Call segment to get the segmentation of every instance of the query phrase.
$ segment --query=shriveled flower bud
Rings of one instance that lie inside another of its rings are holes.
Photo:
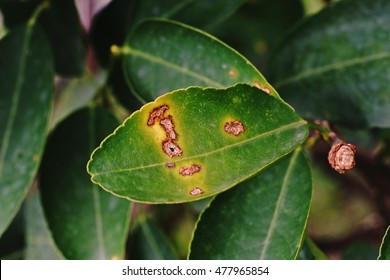
[[[336,170],[338,173],[342,174],[351,169],[355,166],[355,155],[356,149],[354,145],[345,143],[346,142],[339,142],[341,143],[334,144],[329,152],[328,156],[328,160],[332,168]]]

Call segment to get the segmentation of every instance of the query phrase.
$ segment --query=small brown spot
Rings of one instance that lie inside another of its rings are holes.
[[[197,187],[196,187],[194,188],[190,191],[191,196],[192,195],[196,195],[203,194],[204,192],[201,188]]]
[[[171,162],[167,162],[169,163],[165,163],[165,167],[170,168],[174,168],[175,167],[175,163]]]
[[[346,142],[341,142],[332,146],[331,150],[329,152],[328,156],[328,160],[332,168],[336,170],[338,173],[342,174],[351,169],[355,166],[355,155],[356,149],[354,145],[345,143]]]
[[[256,82],[256,81],[252,83],[254,86],[267,93],[267,94],[271,94],[271,90],[269,88],[261,86],[258,82]]]
[[[190,176],[194,174],[195,173],[199,172],[201,169],[200,165],[192,164],[190,166],[182,167],[179,171],[180,175],[185,176]]]
[[[245,131],[243,124],[239,121],[238,120],[234,121],[230,121],[225,123],[224,130],[226,132],[234,135],[237,136]]]
[[[162,148],[163,150],[169,157],[180,156],[182,155],[182,151],[178,145],[174,143],[171,139],[167,139],[169,140],[165,140],[162,144]]]
[[[168,105],[163,105],[161,106],[156,108],[151,111],[153,112],[150,112],[148,122],[147,120],[147,125],[150,126],[154,125],[156,119],[162,119],[164,115],[165,111],[169,109]]]
[[[265,87],[261,87],[260,89],[268,94],[271,94],[271,90],[269,88]]]
[[[176,133],[174,129],[175,126],[174,125],[172,120],[172,116],[169,115],[169,116],[160,120],[160,123],[161,125],[164,129],[167,135],[167,138],[173,140],[177,139],[176,138]]]
[[[237,71],[234,69],[233,69],[229,71],[229,76],[233,78],[236,78],[237,76]]]

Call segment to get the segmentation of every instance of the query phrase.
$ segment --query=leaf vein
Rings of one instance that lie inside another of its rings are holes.
[[[175,162],[179,162],[207,156],[229,149],[238,146],[242,145],[249,142],[255,141],[261,138],[276,134],[290,129],[297,128],[306,124],[307,121],[301,120],[296,122],[285,125],[273,130],[265,132],[251,138],[229,145],[224,146],[218,149],[213,150],[209,152],[206,152],[202,154],[196,155],[189,157],[185,157]],[[159,163],[141,166],[123,169],[111,170],[93,174],[91,172],[92,179],[97,176],[115,173],[130,172],[135,170],[151,168],[165,165],[166,161],[161,163]]]

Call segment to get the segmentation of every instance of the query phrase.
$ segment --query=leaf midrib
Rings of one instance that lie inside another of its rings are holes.
[[[32,31],[34,25],[29,23],[26,28],[26,32],[25,36],[21,50],[21,56],[19,68],[17,72],[18,76],[15,87],[14,92],[11,94],[13,95],[9,117],[7,122],[0,153],[0,180],[3,175],[3,170],[5,162],[5,158],[7,153],[10,141],[12,130],[13,129],[17,113],[23,83],[25,78],[24,73],[26,69],[26,64]]]
[[[265,137],[295,128],[297,128],[306,124],[306,120],[299,120],[299,121],[282,126],[281,126],[276,129],[262,133],[251,138],[229,145],[224,146],[218,149],[207,152],[189,157],[184,157],[176,161],[176,163],[189,160],[207,156],[224,151],[225,150],[238,146],[243,145],[249,142],[255,141],[263,137]],[[92,179],[97,176],[111,174],[115,173],[130,172],[135,170],[151,168],[161,166],[166,164],[166,162],[161,162],[163,163],[158,163],[149,165],[123,169],[113,170],[98,173],[94,173],[90,172]]]
[[[349,67],[355,66],[361,64],[367,63],[383,59],[390,58],[390,52],[381,52],[370,55],[354,58],[318,67],[303,71],[293,76],[287,78],[283,80],[276,82],[274,86],[277,88],[284,87],[289,84],[298,82],[302,80],[329,72],[342,69]]]
[[[261,260],[265,259],[265,256],[267,253],[268,248],[270,244],[270,240],[275,230],[277,223],[278,218],[279,218],[282,206],[285,196],[287,190],[286,190],[288,183],[289,183],[293,168],[297,159],[300,149],[296,149],[293,153],[283,180],[282,186],[280,192],[276,205],[275,209],[265,240],[264,240],[259,259]]]

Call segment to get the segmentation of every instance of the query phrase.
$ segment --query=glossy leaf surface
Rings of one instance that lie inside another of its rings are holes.
[[[19,26],[10,32],[0,42],[0,178],[0,235],[2,234],[18,210],[35,175],[43,150],[52,104],[53,86],[54,76],[53,63],[48,43],[42,32],[33,24]]]
[[[348,0],[339,2],[308,19],[290,33],[283,43],[281,48],[275,51],[275,56],[271,66],[275,81],[274,85],[284,99],[295,107],[299,113],[309,118],[324,119],[353,127],[390,127],[390,85],[389,81],[390,73],[390,34],[388,30],[390,23],[390,3],[386,0],[373,1],[369,0],[353,1]]]
[[[120,199],[105,192],[91,183],[85,168],[90,153],[101,139],[118,124],[115,118],[108,112],[100,108],[86,108],[78,111],[58,125],[49,139],[42,164],[40,182],[42,202],[51,232],[58,247],[67,259],[120,259],[124,257],[124,248],[129,220],[130,202]]]
[[[380,249],[380,251],[378,259],[381,260],[390,260],[390,226],[389,226],[386,231],[385,235],[384,235],[382,243]]]
[[[213,200],[208,208],[201,215],[197,224],[189,255],[189,259],[270,259],[274,260],[293,259],[297,257],[303,238],[309,212],[312,190],[310,169],[306,159],[302,153],[295,151],[256,176],[242,183],[233,189],[218,196]]]
[[[141,23],[127,40],[122,51],[124,56],[123,63],[126,79],[137,94],[140,100],[151,101],[160,95],[173,90],[190,86],[224,88],[242,82],[264,88],[274,96],[278,96],[276,92],[272,87],[250,62],[234,50],[210,35],[194,28],[167,20],[147,20]]]
[[[245,84],[239,84],[226,89],[207,89],[194,87],[169,93],[146,105],[132,115],[95,150],[88,165],[88,169],[93,181],[112,193],[132,200],[153,203],[176,203],[196,200],[217,194],[233,186],[264,168],[292,150],[304,141],[307,135],[307,124],[286,104],[256,88]]]

